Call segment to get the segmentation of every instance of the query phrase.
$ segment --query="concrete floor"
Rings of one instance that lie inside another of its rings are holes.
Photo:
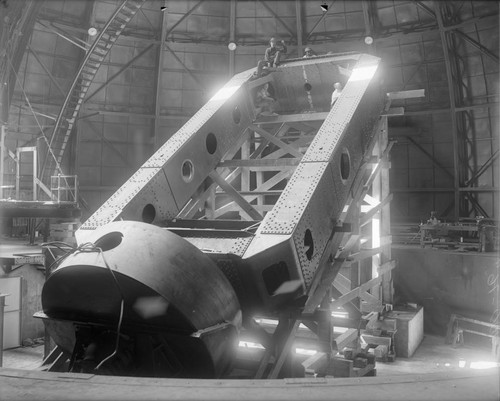
[[[396,358],[395,362],[376,362],[377,376],[388,376],[410,374],[439,373],[454,370],[466,370],[482,369],[495,366],[500,371],[490,349],[485,346],[464,345],[456,348],[445,343],[443,337],[431,335],[425,335],[421,344],[415,353],[411,358]],[[43,356],[44,346],[43,344],[32,346],[15,348],[3,351],[3,367],[17,369],[34,370],[40,367]]]
[[[4,368],[0,370],[0,399],[35,400],[116,400],[158,399],[239,400],[367,400],[431,400],[435,401],[484,400],[500,400],[499,369],[489,348],[466,345],[456,349],[444,343],[444,338],[427,334],[412,358],[398,358],[392,363],[376,363],[377,377],[321,379],[245,380],[203,380],[112,377],[83,374],[49,373],[37,371],[42,359],[43,345],[16,348],[4,352]]]

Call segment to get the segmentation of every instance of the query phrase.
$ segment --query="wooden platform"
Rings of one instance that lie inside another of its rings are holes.
[[[457,371],[434,374],[404,375],[389,377],[376,377],[325,379],[312,378],[272,380],[212,380],[178,379],[134,378],[100,376],[84,374],[51,373],[0,368],[0,395],[2,399],[31,400],[47,399],[56,400],[136,400],[140,399],[191,400],[315,400],[402,400],[498,400],[499,392],[498,369],[493,369],[467,372]]]

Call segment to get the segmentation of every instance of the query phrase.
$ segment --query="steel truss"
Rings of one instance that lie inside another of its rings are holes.
[[[337,350],[341,350],[359,336],[359,329],[366,326],[366,314],[372,312],[377,314],[384,310],[384,304],[391,304],[393,293],[391,271],[397,264],[391,259],[390,212],[389,207],[392,196],[389,191],[389,163],[388,158],[393,142],[388,141],[387,114],[380,117],[374,136],[364,155],[362,167],[358,171],[352,191],[339,219],[343,223],[332,235],[328,248],[324,251],[313,282],[307,294],[307,301],[303,307],[294,307],[275,317],[279,322],[272,335],[254,320],[246,326],[249,337],[258,339],[266,349],[255,372],[255,379],[272,379],[291,374],[291,361],[292,347],[297,338],[300,323],[304,324],[316,337],[319,348],[326,356],[324,361],[327,365]],[[215,219],[226,218],[254,221],[257,226],[264,214],[271,210],[328,113],[317,112],[282,116],[262,116],[254,121],[240,141],[210,175],[210,179],[199,193],[192,198],[178,215],[178,219]],[[339,308],[349,312],[349,319],[332,318],[331,312]],[[349,327],[340,337],[333,338],[333,326]],[[389,102],[384,110],[389,110]]]
[[[460,217],[464,218],[478,216],[490,217],[488,212],[482,204],[477,189],[477,180],[487,169],[491,169],[493,175],[493,162],[498,155],[498,149],[493,149],[494,145],[491,141],[491,155],[484,163],[479,164],[477,158],[478,154],[476,136],[474,112],[475,108],[468,107],[474,101],[467,73],[467,66],[463,57],[465,42],[469,43],[480,51],[482,64],[484,69],[483,56],[499,61],[497,56],[468,35],[458,30],[461,26],[454,13],[452,3],[448,2],[444,3],[434,2],[436,12],[435,16],[438,23],[444,53],[448,84],[450,95],[450,106],[452,127],[454,158],[454,201],[445,208],[444,215],[454,208],[454,218],[457,222]],[[487,115],[490,117],[489,104],[476,106],[484,109]],[[490,193],[494,194],[496,188],[492,187]]]

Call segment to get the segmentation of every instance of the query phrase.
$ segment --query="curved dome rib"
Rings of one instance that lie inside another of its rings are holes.
[[[145,1],[146,0],[124,0],[112,15],[104,26],[87,53],[78,71],[65,99],[57,118],[49,143],[49,148],[46,154],[40,176],[41,181],[45,183],[49,183],[50,177],[56,169],[61,171],[60,165],[72,130],[75,122],[88,90],[101,64],[107,55],[109,51],[131,19],[133,18]]]

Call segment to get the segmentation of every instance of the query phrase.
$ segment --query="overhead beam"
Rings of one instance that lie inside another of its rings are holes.
[[[27,48],[32,54],[45,72],[49,77],[51,81],[56,87],[60,93],[64,96],[66,96],[66,93],[61,87],[55,78],[50,71],[45,65],[40,58],[36,51],[28,44]]]
[[[36,21],[46,29],[53,33],[62,38],[86,52],[89,48],[77,42],[76,40],[80,40],[76,38],[73,39],[59,32],[55,29],[46,25],[42,22],[40,20]]]
[[[156,44],[151,44],[145,48],[137,55],[120,68],[120,70],[111,77],[104,83],[94,91],[91,95],[87,96],[83,103],[85,103],[89,101],[92,98],[98,93],[104,89],[119,76],[126,70],[137,60],[144,55],[147,51],[151,49]]]
[[[91,130],[91,131],[95,133],[119,158],[124,164],[125,166],[129,165],[129,160],[115,147],[113,143],[106,139],[104,135],[95,128],[94,124],[90,121],[87,122]]]
[[[452,32],[452,33],[461,37],[476,48],[483,54],[489,57],[494,61],[497,63],[500,61],[499,57],[492,52],[484,46],[463,32],[456,29],[454,29],[450,31]]]
[[[444,113],[450,113],[452,109],[448,108],[442,108],[438,109],[418,110],[409,110],[405,109],[405,116],[414,115],[437,114]],[[499,102],[492,102],[490,103],[486,103],[475,105],[457,107],[454,109],[458,112],[488,108],[499,108],[500,104]]]
[[[423,10],[428,14],[434,18],[436,18],[436,15],[434,11],[429,7],[425,4],[420,1],[414,1],[414,2],[417,6]]]
[[[332,9],[335,2],[335,0],[333,0],[328,7],[328,10],[321,15],[321,16],[314,25],[309,32],[306,39],[306,42],[309,41],[309,40],[313,33],[316,28]]]
[[[186,19],[202,4],[204,0],[201,0],[196,4],[173,25],[167,31],[165,35],[165,37],[169,37],[167,36],[180,24]]]
[[[177,55],[166,43],[164,45],[166,49],[170,51],[170,52],[174,57],[177,61],[194,81],[202,88],[206,91],[206,87],[192,72]]]
[[[277,15],[275,11],[263,0],[259,0],[260,3],[277,19],[281,24],[290,34],[292,38],[295,36],[295,31],[294,33],[282,19],[279,15]]]

